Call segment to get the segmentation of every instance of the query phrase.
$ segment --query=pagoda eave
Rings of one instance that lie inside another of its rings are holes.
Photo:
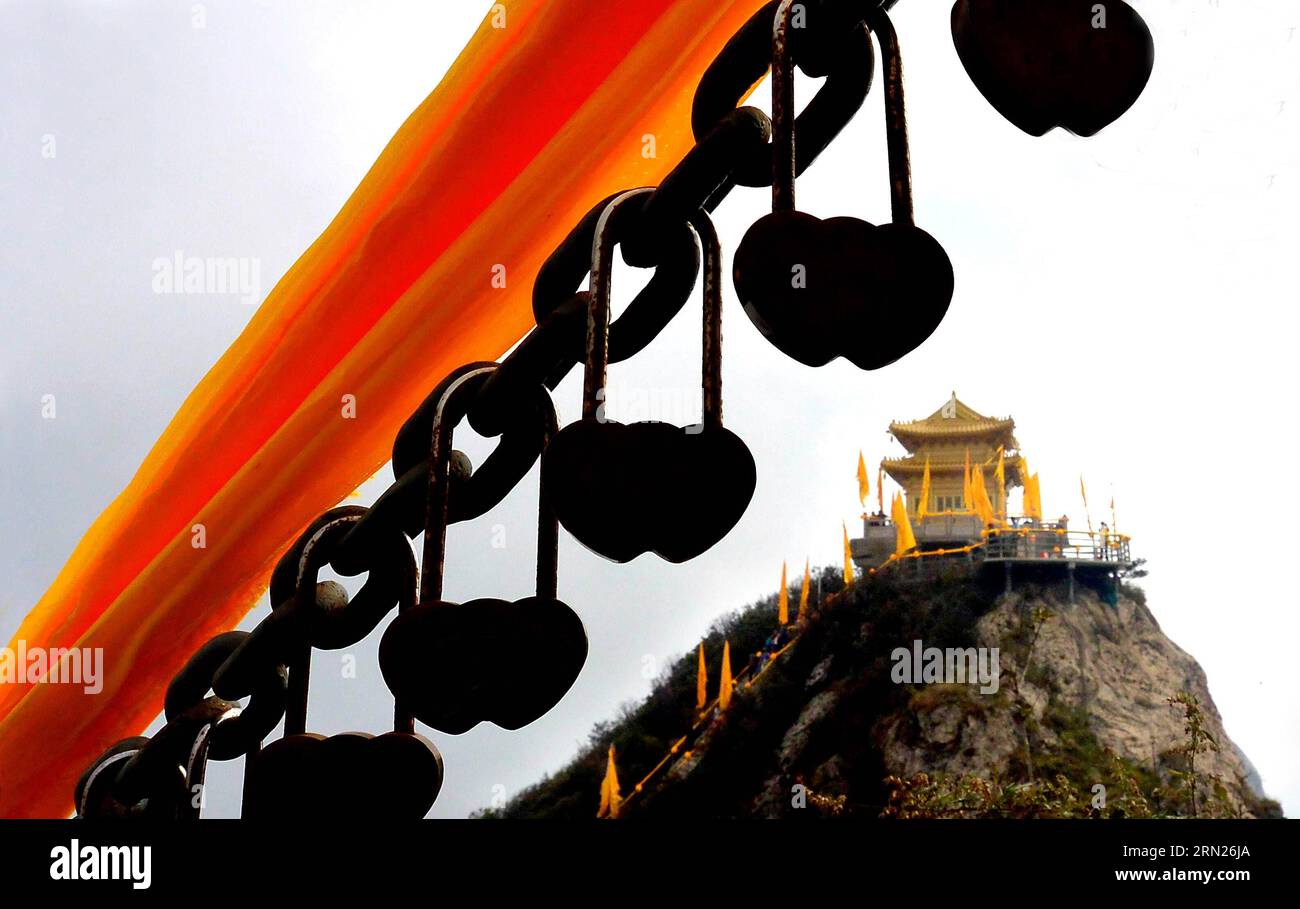
[[[937,443],[959,441],[963,439],[1003,441],[1005,448],[1017,448],[1014,438],[1014,421],[1007,420],[978,426],[964,425],[947,427],[923,426],[914,426],[890,424],[889,433],[910,452],[925,442]]]
[[[925,459],[909,458],[885,459],[880,462],[880,467],[891,476],[923,476],[926,464]],[[964,474],[966,466],[964,461],[951,462],[947,461],[939,462],[931,461],[929,465],[932,477]],[[1018,465],[1018,457],[1013,455],[1004,461],[1004,473],[1006,488],[1021,487],[1023,482]],[[993,468],[997,461],[976,463],[972,466],[979,466],[987,470]]]

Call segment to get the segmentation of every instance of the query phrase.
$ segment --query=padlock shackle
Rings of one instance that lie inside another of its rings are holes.
[[[613,257],[617,240],[610,226],[620,207],[636,200],[651,190],[635,189],[616,196],[601,213],[595,230],[590,275],[582,419],[597,420],[606,385],[608,369],[608,349]],[[720,243],[712,221],[703,210],[699,209],[687,221],[702,251],[703,285],[702,419],[705,427],[718,428],[722,426],[721,336],[722,292],[723,279]]]
[[[772,94],[772,212],[790,211],[795,209],[796,145],[794,126],[795,112],[793,60],[790,53],[789,34],[795,0],[784,0],[776,10],[773,24],[771,80]]]
[[[864,0],[862,18],[879,43],[885,71],[884,85],[887,146],[891,193],[891,219],[894,224],[914,225],[909,151],[904,98],[901,54],[895,29],[886,11],[892,2],[879,3]],[[776,11],[773,29],[772,96],[773,153],[772,158],[772,212],[795,210],[795,179],[796,167],[794,73],[790,51],[789,32],[796,0],[784,0]]]
[[[538,598],[558,599],[558,551],[559,521],[550,501],[549,491],[539,470],[539,496],[535,593]],[[543,418],[547,421],[544,430],[544,446],[550,442],[558,432],[558,415],[552,405],[544,408]]]
[[[722,339],[721,323],[722,309],[722,258],[719,238],[713,222],[703,209],[698,209],[689,221],[699,240],[702,252],[703,281],[702,330],[702,420],[705,427],[719,430],[723,426],[722,403],[721,345]]]
[[[609,332],[613,261],[613,254],[617,242],[611,227],[613,219],[621,207],[654,193],[652,187],[643,187],[623,192],[613,197],[599,214],[593,236],[591,267],[589,273],[589,300],[586,336],[582,419],[596,419],[606,382],[609,358]]]
[[[345,506],[327,513],[329,518],[321,522],[301,544],[293,579],[294,604],[271,603],[273,610],[279,607],[306,609],[315,608],[317,579],[321,568],[332,560],[330,550],[364,519],[368,509],[357,506]],[[285,735],[305,734],[310,684],[310,663],[313,646],[310,641],[296,649],[289,662],[289,688],[285,722]],[[414,556],[404,535],[396,534],[406,546],[404,558],[400,559],[401,577],[397,600],[399,613],[415,605],[418,579]],[[413,718],[395,703],[394,732],[413,732]],[[344,608],[356,608],[355,602]],[[371,618],[377,623],[379,616]]]
[[[499,366],[490,364],[466,372],[449,385],[437,405],[432,423],[432,436],[422,563],[419,587],[419,603],[430,604],[441,600],[443,593],[451,452],[455,428],[450,417],[456,413],[453,407],[462,395],[476,394]],[[545,487],[539,483],[538,546],[536,596],[555,598],[558,588],[558,519],[550,505]],[[544,422],[543,448],[558,431],[558,419],[553,403],[540,383],[537,388],[545,403],[540,408]]]
[[[451,444],[454,427],[447,427],[447,405],[470,385],[474,387],[494,371],[496,367],[485,365],[465,372],[448,386],[436,407],[433,421],[426,498],[426,510],[419,590],[419,602],[430,603],[441,600],[443,589],[447,514]]]
[[[309,698],[312,645],[308,642],[296,646],[295,651],[288,662],[289,686],[284,725],[284,736],[305,734]],[[313,551],[327,533],[344,521],[341,517],[321,525],[303,544],[294,579],[294,596],[298,604],[306,601],[304,597],[315,599],[314,580],[318,573],[319,566],[315,564]],[[307,591],[310,576],[312,589]],[[273,610],[279,605],[272,603]]]
[[[891,217],[894,224],[914,225],[909,145],[904,97],[902,60],[896,31],[885,8],[868,2],[864,20],[879,44],[884,65],[884,80],[886,132],[891,191]]]

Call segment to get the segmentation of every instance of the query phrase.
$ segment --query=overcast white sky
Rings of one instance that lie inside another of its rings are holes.
[[[562,539],[561,594],[585,619],[592,651],[578,684],[553,712],[517,734],[484,725],[461,737],[432,735],[446,760],[446,786],[433,815],[462,816],[564,764],[595,721],[648,692],[654,672],[696,642],[715,617],[774,590],[783,561],[837,562],[841,521],[858,518],[853,472],[859,448],[873,463],[888,452],[887,422],[930,414],[953,391],[982,413],[1013,416],[1049,512],[1081,516],[1077,475],[1086,475],[1096,515],[1114,490],[1121,528],[1150,563],[1149,604],[1167,634],[1202,664],[1227,728],[1291,815],[1300,814],[1300,694],[1292,652],[1300,633],[1289,462],[1296,448],[1296,221],[1300,195],[1300,10],[1266,0],[1147,0],[1135,3],[1156,34],[1156,71],[1136,107],[1096,138],[1027,137],[998,117],[967,80],[950,41],[947,3],[902,0],[895,14],[906,66],[917,221],[947,247],[958,281],[950,315],[923,348],[887,370],[866,374],[841,361],[816,371],[786,360],[757,335],[726,285],[726,421],[753,449],[760,485],[745,519],[722,544],[688,565],[670,566],[649,555],[617,567]],[[208,3],[206,28],[192,28],[191,2],[0,2],[0,466],[0,578],[0,636],[7,640],[100,510],[119,492],[193,385],[237,335],[254,310],[231,295],[155,296],[150,263],[173,254],[256,257],[264,294],[329,222],[401,122],[436,83],[491,4],[338,0]],[[525,596],[532,579],[535,476],[491,515],[450,530],[447,596]],[[879,86],[862,112],[798,186],[803,210],[884,220],[888,198]],[[357,649],[359,679],[341,679],[337,653],[316,654],[310,729],[382,731],[392,705],[377,669],[375,637]],[[610,415],[619,418],[618,391],[689,398],[698,382],[698,320],[683,316],[643,356],[612,371]],[[769,202],[764,190],[736,191],[716,218],[728,254]],[[238,767],[214,765],[208,815],[237,814]],[[577,373],[557,393],[563,419],[579,416]],[[615,275],[615,295],[625,301],[643,278],[628,269]],[[463,430],[457,440],[480,460],[487,447]],[[58,419],[41,420],[43,394],[57,395]],[[510,546],[491,548],[493,526],[504,525]],[[362,490],[367,503],[390,481],[386,474]],[[58,154],[41,156],[51,134]]]

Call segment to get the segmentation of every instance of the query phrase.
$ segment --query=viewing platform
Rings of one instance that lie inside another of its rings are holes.
[[[918,546],[905,553],[896,553],[897,527],[881,515],[864,516],[864,537],[850,540],[851,555],[858,568],[865,573],[886,569],[921,575],[946,566],[963,565],[984,572],[1001,565],[1006,592],[1013,590],[1013,578],[1038,581],[1066,580],[1071,600],[1077,576],[1095,586],[1105,586],[1107,595],[1117,594],[1120,572],[1133,566],[1130,537],[1108,530],[1076,531],[1032,519],[1010,518],[1003,526],[981,529],[979,516],[970,514],[928,515],[912,529]]]
[[[1068,580],[1072,597],[1076,575],[1114,600],[1121,572],[1133,566],[1129,537],[1102,522],[1094,527],[1080,479],[1087,530],[1071,529],[1068,516],[1044,521],[1037,473],[1030,472],[1014,433],[1016,423],[1009,417],[986,417],[959,400],[954,393],[937,411],[920,420],[890,422],[889,432],[907,454],[881,459],[877,484],[879,511],[863,516],[863,536],[849,541],[850,556],[861,571],[870,573],[885,569],[924,574],[928,569],[964,564],[985,574],[999,565],[1009,592],[1014,576],[1028,580]],[[903,489],[887,516],[882,486],[886,474]],[[1022,515],[1011,514],[1008,492],[1020,487]]]
[[[862,571],[881,567],[890,561],[948,556],[969,556],[968,561],[1025,563],[1036,564],[1047,562],[1083,562],[1099,567],[1121,569],[1132,565],[1130,536],[1109,531],[1073,531],[1031,519],[1013,518],[1003,527],[982,529],[979,516],[972,514],[929,515],[912,527],[918,548],[902,555],[895,555],[896,529],[891,521],[878,514],[864,517],[864,536],[850,541],[852,558]]]

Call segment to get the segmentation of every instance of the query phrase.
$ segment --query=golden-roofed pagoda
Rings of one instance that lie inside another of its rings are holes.
[[[1129,537],[1102,523],[1096,530],[1085,506],[1086,529],[1070,529],[1067,517],[1044,521],[1036,476],[1027,477],[1012,417],[987,417],[960,401],[954,392],[938,410],[923,419],[889,423],[889,432],[907,452],[905,456],[881,459],[880,467],[904,490],[906,510],[885,514],[863,514],[864,536],[849,541],[850,555],[860,570],[872,572],[889,565],[920,576],[928,569],[964,565],[985,575],[999,566],[1007,592],[1012,591],[1012,574],[1039,581],[1065,578],[1072,601],[1077,580],[1097,588],[1112,605],[1117,601],[1120,571],[1132,565]],[[1022,504],[1023,514],[1010,514],[1007,505],[1007,491],[1027,484],[1032,492]]]
[[[1015,422],[1010,417],[993,418],[982,415],[957,398],[954,391],[949,400],[928,417],[914,421],[889,423],[889,432],[908,452],[908,456],[882,459],[881,468],[904,489],[908,510],[915,520],[920,515],[921,495],[926,464],[930,473],[929,498],[924,504],[924,521],[958,513],[969,514],[973,504],[966,501],[966,465],[981,467],[990,502],[997,513],[1006,515],[1006,493],[1023,484],[1019,446],[1014,436]],[[1003,462],[1004,481],[999,489],[995,474],[1000,454]]]

